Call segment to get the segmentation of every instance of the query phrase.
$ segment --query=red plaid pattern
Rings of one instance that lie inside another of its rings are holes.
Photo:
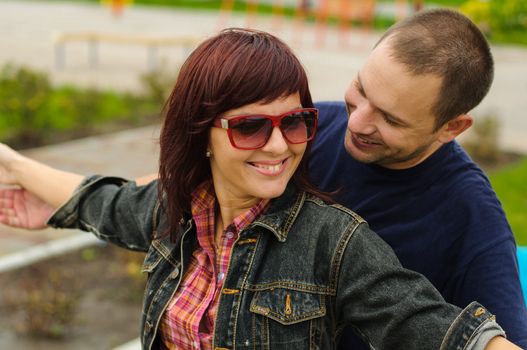
[[[231,249],[238,236],[238,232],[253,221],[265,210],[269,200],[262,200],[256,205],[236,218],[223,233],[218,246],[215,248],[215,228],[214,223],[216,198],[211,180],[199,185],[192,195],[191,208],[193,217],[196,227],[199,246],[193,253],[188,267],[183,277],[181,284],[167,308],[162,318],[160,327],[162,343],[165,349],[212,349],[214,326],[219,297],[228,266]]]

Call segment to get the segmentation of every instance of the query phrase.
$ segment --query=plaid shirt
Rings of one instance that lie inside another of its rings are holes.
[[[208,181],[197,187],[192,195],[191,206],[192,215],[195,222],[199,247],[193,252],[190,262],[179,287],[169,304],[162,318],[160,329],[163,349],[212,349],[212,345],[215,320],[220,293],[227,270],[232,247],[238,236],[238,232],[253,221],[264,211],[267,206],[268,200],[262,200],[256,205],[234,219],[233,223],[226,228],[221,237],[218,246],[215,246],[215,207],[216,199],[212,182]]]

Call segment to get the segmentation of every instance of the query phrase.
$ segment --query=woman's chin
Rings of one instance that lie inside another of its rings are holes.
[[[271,184],[260,186],[257,190],[256,196],[263,199],[271,199],[276,198],[280,196],[284,193],[287,186],[287,182],[283,183],[277,184]]]

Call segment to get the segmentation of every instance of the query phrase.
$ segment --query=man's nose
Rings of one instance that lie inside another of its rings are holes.
[[[369,104],[365,104],[356,108],[350,113],[348,121],[348,129],[355,133],[367,135],[373,134],[377,129],[376,124],[376,120],[375,111]]]

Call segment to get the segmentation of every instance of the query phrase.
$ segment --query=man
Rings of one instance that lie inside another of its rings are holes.
[[[501,206],[486,177],[453,139],[472,125],[473,118],[468,114],[486,95],[493,79],[493,61],[487,42],[476,26],[461,14],[445,9],[422,12],[399,23],[387,31],[377,44],[345,93],[345,104],[333,102],[320,103],[319,131],[311,154],[311,172],[313,180],[324,190],[337,192],[336,197],[338,201],[363,216],[377,233],[392,246],[404,266],[422,273],[431,280],[447,301],[462,307],[477,299],[496,315],[511,341],[527,350],[527,313],[519,280],[515,241]],[[351,330],[344,330],[341,349],[356,349]]]

